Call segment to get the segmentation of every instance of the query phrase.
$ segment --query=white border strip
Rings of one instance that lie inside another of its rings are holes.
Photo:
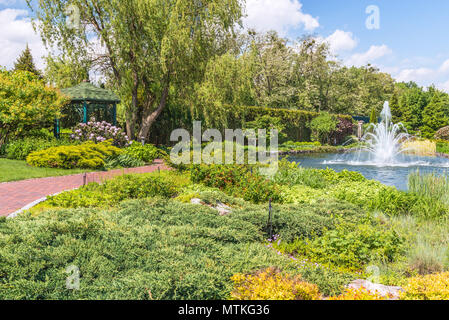
[[[70,189],[66,190],[50,195],[44,197],[36,200],[30,203],[18,210],[6,216],[7,219],[14,218],[18,216],[21,213],[32,208],[33,207],[47,200],[48,198],[49,197],[58,195],[64,192],[75,190],[80,188],[72,188],[74,189]]]

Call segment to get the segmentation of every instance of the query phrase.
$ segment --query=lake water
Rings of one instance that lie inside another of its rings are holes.
[[[409,174],[419,169],[420,173],[433,172],[439,174],[449,174],[449,159],[438,157],[427,157],[407,155],[398,155],[394,163],[384,164],[380,164],[374,163],[367,152],[357,152],[356,153],[338,154],[295,155],[288,157],[290,161],[300,162],[300,166],[323,169],[331,168],[339,172],[345,169],[359,172],[367,178],[377,180],[387,185],[396,187],[401,190],[408,190],[407,182]]]

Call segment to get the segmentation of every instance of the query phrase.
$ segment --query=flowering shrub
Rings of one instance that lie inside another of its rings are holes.
[[[321,296],[317,286],[306,282],[302,281],[301,276],[292,277],[287,274],[283,275],[277,270],[273,268],[269,268],[253,275],[244,275],[240,273],[234,275],[230,278],[234,283],[234,289],[231,293],[231,299],[234,300],[320,300]]]
[[[119,147],[126,147],[130,145],[130,141],[128,137],[122,129],[111,124],[105,121],[100,122],[96,122],[94,117],[87,124],[83,123],[78,124],[77,126],[73,128],[73,133],[70,137],[74,140],[83,142],[88,141],[92,141],[96,143],[103,142],[107,140],[112,140],[112,145]]]
[[[331,139],[333,143],[337,144],[341,144],[345,142],[345,138],[349,136],[353,133],[353,124],[352,120],[345,118],[337,118],[338,123],[337,123],[335,131],[331,134]]]
[[[369,291],[363,287],[362,287],[358,289],[346,289],[342,294],[338,296],[331,297],[327,300],[387,300],[391,299],[391,297],[385,296],[383,296],[378,293],[373,293]]]
[[[404,287],[404,291],[400,297],[403,300],[449,300],[449,272],[444,272],[446,273],[441,273],[423,276],[412,277],[408,280],[408,284]]]

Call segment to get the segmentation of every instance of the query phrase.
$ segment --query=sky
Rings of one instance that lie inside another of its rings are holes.
[[[279,0],[246,0],[246,16],[243,21],[245,27],[262,31],[275,30],[281,35],[293,41],[305,35],[312,35],[321,41],[329,41],[332,52],[343,64],[361,66],[369,63],[378,67],[382,71],[390,73],[397,81],[414,81],[423,86],[434,84],[439,88],[449,92],[449,0],[443,0]],[[46,51],[38,35],[34,31],[29,17],[30,13],[24,0],[0,0],[0,65],[10,68],[28,42],[38,68],[43,68]]]

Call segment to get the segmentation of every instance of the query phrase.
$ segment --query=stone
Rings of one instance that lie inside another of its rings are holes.
[[[195,198],[194,198],[190,200],[190,203],[195,204],[200,204],[201,206],[202,202],[201,204],[201,199]]]
[[[231,213],[231,208],[228,206],[220,202],[217,202],[217,204],[215,208],[219,213],[222,217],[223,216],[227,215]]]
[[[391,297],[392,300],[396,300],[399,299],[400,293],[404,290],[400,287],[394,286],[388,286],[380,284],[376,284],[371,282],[367,280],[358,279],[350,283],[347,287],[351,289],[359,289],[363,287],[367,290],[372,293],[376,293],[384,297]]]

